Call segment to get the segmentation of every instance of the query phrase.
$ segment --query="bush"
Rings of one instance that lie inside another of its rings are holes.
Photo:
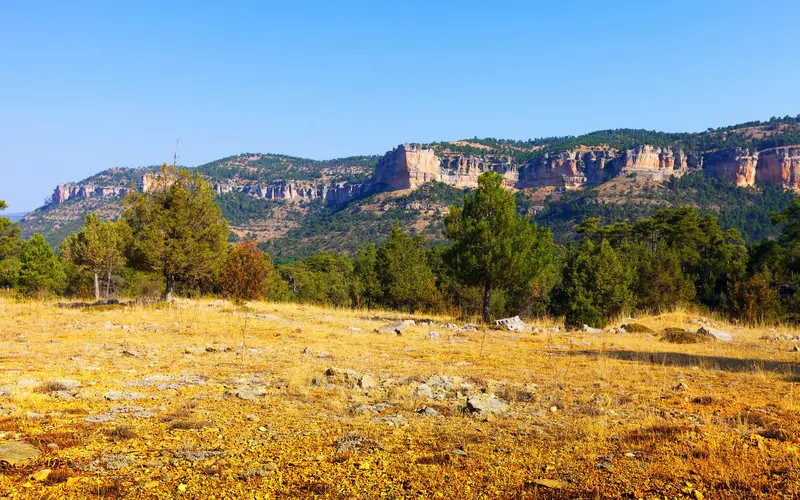
[[[605,328],[607,322],[603,313],[584,297],[579,297],[571,307],[567,313],[565,319],[566,324],[577,326],[587,325],[596,328]]]
[[[229,254],[220,275],[220,285],[224,294],[235,301],[246,301],[263,299],[268,295],[271,282],[275,281],[280,279],[269,256],[259,249],[254,241],[246,241],[236,245]]]
[[[730,312],[732,317],[740,320],[746,324],[752,326],[762,322],[775,324],[780,320],[782,313],[782,308],[778,291],[768,285],[766,281],[759,275],[755,275],[748,280],[736,283],[730,301]]]
[[[622,326],[628,333],[653,333],[652,329],[644,325],[636,323],[628,324]]]
[[[691,344],[709,340],[705,337],[681,328],[666,328],[661,339],[663,341],[678,344]]]

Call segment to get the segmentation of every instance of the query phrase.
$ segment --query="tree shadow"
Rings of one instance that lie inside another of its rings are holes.
[[[658,352],[615,350],[602,351],[596,350],[578,350],[568,352],[572,355],[589,356],[599,356],[626,361],[645,363],[666,366],[688,367],[698,366],[702,368],[732,372],[754,372],[765,371],[780,374],[788,381],[795,382],[800,382],[800,363],[787,361],[779,361],[758,359],[736,358],[720,356],[699,355],[675,352]]]

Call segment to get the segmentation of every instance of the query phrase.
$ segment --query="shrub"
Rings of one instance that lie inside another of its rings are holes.
[[[583,297],[579,297],[571,307],[567,313],[565,319],[565,323],[578,326],[587,325],[596,328],[604,328],[607,324],[604,314],[587,299]]]
[[[688,344],[697,343],[708,340],[706,337],[697,334],[680,328],[666,328],[663,333],[661,340],[671,343],[682,344]]]
[[[730,312],[732,317],[740,320],[748,325],[753,326],[760,322],[776,323],[781,319],[782,309],[778,291],[770,286],[760,275],[755,275],[748,280],[736,283],[730,301]]]
[[[628,324],[622,326],[628,333],[653,333],[652,329],[644,325],[636,323]]]

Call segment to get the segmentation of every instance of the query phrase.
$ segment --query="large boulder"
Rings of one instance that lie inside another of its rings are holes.
[[[709,327],[701,327],[697,332],[698,335],[705,336],[712,336],[717,340],[725,342],[729,342],[733,340],[733,335],[727,332]]]
[[[525,322],[521,320],[519,316],[512,317],[496,320],[495,323],[497,326],[501,326],[506,328],[511,331],[528,331],[530,328]]]
[[[508,405],[493,394],[485,393],[469,397],[466,404],[466,410],[468,413],[478,417],[485,417],[487,416],[505,413],[508,409]]]

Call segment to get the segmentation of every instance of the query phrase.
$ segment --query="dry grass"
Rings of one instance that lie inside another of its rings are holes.
[[[654,317],[621,318],[612,326],[640,324],[626,333],[551,333],[557,318],[534,322],[547,333],[536,335],[489,329],[455,332],[442,327],[453,317],[433,317],[433,323],[408,327],[401,336],[374,334],[375,328],[414,316],[386,311],[331,310],[304,305],[254,303],[243,307],[206,301],[105,308],[58,308],[50,303],[0,300],[0,442],[19,440],[33,444],[42,455],[28,464],[3,468],[0,489],[16,498],[213,497],[250,498],[255,490],[267,497],[394,498],[554,498],[699,498],[777,498],[798,496],[800,408],[797,398],[798,361],[791,342],[766,342],[763,334],[796,333],[789,328],[740,328],[709,317],[716,327],[734,333],[734,342],[662,343],[660,333],[668,328],[697,329],[704,324],[701,313],[677,311]],[[489,392],[510,405],[508,413],[476,418],[464,412],[468,396]],[[358,378],[324,375],[329,367],[370,375],[374,382],[362,387]],[[54,470],[46,481],[30,483],[29,475],[46,468]],[[66,391],[55,380],[80,380],[78,391]],[[536,479],[558,479],[561,489],[545,489]],[[453,385],[437,390],[437,376],[446,377]],[[420,391],[421,384],[433,385],[433,400]],[[425,339],[432,330],[440,333],[440,340]]]

